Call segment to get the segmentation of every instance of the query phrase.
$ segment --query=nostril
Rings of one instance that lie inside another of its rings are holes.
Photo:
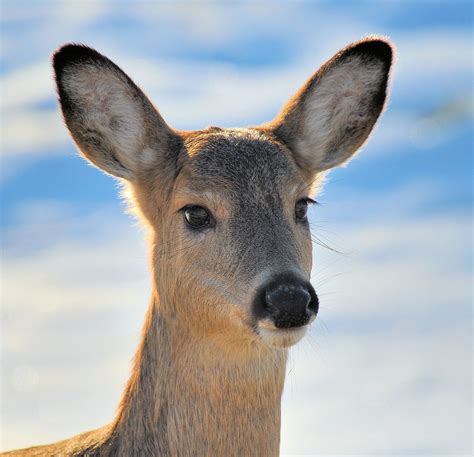
[[[296,300],[300,301],[302,306],[308,307],[310,303],[311,299],[311,295],[309,291],[306,289],[301,289],[298,295],[297,294]]]
[[[319,299],[314,290],[311,290],[310,293],[310,301],[308,307],[308,309],[314,313],[315,315],[318,313],[319,307]]]

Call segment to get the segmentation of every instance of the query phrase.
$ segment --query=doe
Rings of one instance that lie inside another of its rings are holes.
[[[318,313],[318,298],[309,281],[312,264],[312,246],[306,208],[328,170],[349,160],[366,140],[384,107],[393,49],[385,38],[369,37],[345,47],[318,70],[270,123],[250,128],[217,128],[184,132],[171,128],[136,84],[112,62],[92,48],[69,43],[55,53],[53,60],[60,103],[66,124],[82,155],[102,170],[124,181],[130,191],[132,204],[150,232],[150,252],[153,289],[142,336],[132,371],[114,420],[106,426],[54,444],[13,451],[10,455],[53,456],[277,456],[280,442],[280,408],[288,348],[300,340]]]

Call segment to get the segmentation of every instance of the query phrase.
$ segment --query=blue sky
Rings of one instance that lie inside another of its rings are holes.
[[[266,122],[317,67],[346,44],[368,34],[387,34],[399,48],[390,105],[367,145],[348,167],[334,170],[310,218],[317,236],[345,253],[341,256],[315,245],[313,280],[322,298],[321,318],[305,342],[293,350],[283,404],[282,452],[289,455],[364,454],[467,454],[471,453],[472,223],[472,106],[472,7],[468,1],[420,1],[171,3],[86,1],[2,2],[2,59],[1,203],[3,300],[2,407],[3,448],[59,439],[102,424],[111,418],[129,368],[148,298],[145,245],[134,221],[124,214],[116,183],[79,158],[58,114],[49,59],[53,50],[67,41],[86,43],[113,59],[148,93],[170,125],[183,130],[213,125],[241,126]]]

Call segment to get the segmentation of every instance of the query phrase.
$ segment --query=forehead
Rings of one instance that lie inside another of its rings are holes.
[[[224,129],[213,128],[198,133],[186,141],[186,159],[184,165],[187,184],[197,190],[204,187],[211,190],[227,191],[234,193],[252,193],[264,191],[268,193],[277,192],[288,186],[296,187],[305,185],[287,149],[278,142],[270,138],[261,132],[251,129]]]

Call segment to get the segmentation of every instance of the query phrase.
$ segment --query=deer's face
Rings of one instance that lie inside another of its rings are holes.
[[[311,241],[307,216],[310,187],[303,177],[289,151],[283,144],[256,130],[228,130],[212,129],[189,136],[181,149],[181,163],[169,197],[156,231],[160,238],[155,259],[158,284],[166,295],[172,290],[174,310],[182,320],[206,323],[198,329],[220,333],[224,327],[228,336],[233,334],[232,328],[250,340],[261,340],[271,345],[286,346],[296,342],[316,315],[318,308],[318,299],[309,281],[311,269]]]
[[[234,346],[245,343],[284,347],[294,344],[300,339],[318,312],[318,298],[309,281],[312,261],[311,240],[306,213],[314,183],[327,170],[348,160],[365,140],[383,108],[391,59],[391,48],[384,40],[368,39],[347,47],[323,66],[290,101],[274,121],[258,128],[242,129],[211,129],[185,133],[171,129],[136,85],[112,62],[92,49],[73,45],[66,46],[56,54],[54,62],[61,105],[68,128],[84,156],[104,170],[129,182],[136,205],[153,230],[153,257],[154,277],[162,314],[202,337],[212,337]]]

